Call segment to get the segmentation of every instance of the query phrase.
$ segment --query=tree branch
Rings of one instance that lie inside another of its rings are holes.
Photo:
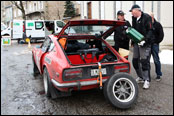
[[[16,1],[9,1],[16,6],[20,11],[21,9],[22,14],[22,18],[25,20],[26,19],[25,15],[25,11],[22,1],[20,1],[20,5],[18,5]]]
[[[16,3],[18,2],[12,1],[10,2],[15,5],[18,9],[22,10],[22,8]]]

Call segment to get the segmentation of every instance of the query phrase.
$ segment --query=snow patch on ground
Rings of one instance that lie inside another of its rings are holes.
[[[173,50],[162,50],[159,54],[161,64],[168,64],[173,65]],[[150,61],[150,62],[154,63],[152,55]]]

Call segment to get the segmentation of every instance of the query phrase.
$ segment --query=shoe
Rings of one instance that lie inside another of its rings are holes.
[[[149,80],[148,82],[147,79],[144,83],[143,87],[144,89],[148,89],[150,86]]]
[[[159,76],[157,76],[156,79],[156,81],[161,81],[161,77]]]
[[[137,83],[144,83],[144,80],[141,78],[139,76],[136,80]]]

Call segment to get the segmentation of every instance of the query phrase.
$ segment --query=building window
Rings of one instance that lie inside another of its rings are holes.
[[[38,10],[42,9],[40,7],[40,2],[42,1],[38,1]]]
[[[43,1],[40,1],[41,7],[42,10],[43,8]]]
[[[36,3],[34,3],[34,11],[36,11]]]
[[[29,10],[31,13],[32,9],[32,4],[30,2],[29,7],[30,5]]]

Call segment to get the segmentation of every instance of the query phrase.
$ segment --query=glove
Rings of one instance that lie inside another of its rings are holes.
[[[128,30],[128,26],[127,26],[122,27],[126,30],[127,28]]]
[[[139,43],[138,44],[139,46],[143,46],[145,43],[144,39],[143,41],[142,41]]]

